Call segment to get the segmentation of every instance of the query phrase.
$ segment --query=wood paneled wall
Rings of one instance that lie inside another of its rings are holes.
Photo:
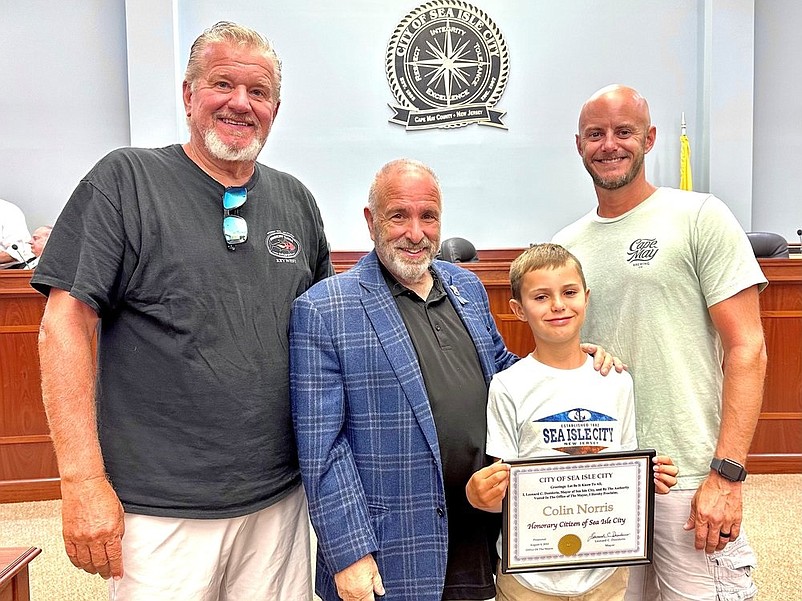
[[[45,303],[45,298],[30,287],[31,270],[0,271],[0,502],[54,499],[60,496],[57,466],[42,402],[37,345],[38,331]]]
[[[768,354],[768,362],[762,409],[748,459],[748,468],[757,473],[802,473],[802,259],[761,259],[760,264],[770,284],[760,295],[761,314]]]
[[[57,467],[41,398],[37,337],[45,300],[29,286],[31,271],[0,271],[0,502],[53,499],[60,496]],[[768,347],[769,361],[763,407],[747,466],[750,471],[757,473],[802,473],[802,259],[761,259],[760,263],[771,284],[760,296],[762,318]],[[527,324],[518,321],[509,309],[510,289],[508,279],[509,264],[521,249],[479,251],[480,261],[462,265],[478,275],[487,289],[491,308],[502,336],[510,350],[521,355],[531,352],[534,345]],[[340,272],[352,266],[365,252],[333,252],[334,267]]]

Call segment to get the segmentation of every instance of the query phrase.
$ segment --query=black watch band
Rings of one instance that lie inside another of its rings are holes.
[[[743,465],[733,460],[725,458],[721,459],[714,457],[710,464],[710,468],[716,471],[724,478],[732,482],[740,482],[744,481],[747,475],[747,472]]]

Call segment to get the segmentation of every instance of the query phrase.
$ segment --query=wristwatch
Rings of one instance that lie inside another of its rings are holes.
[[[726,458],[721,459],[717,458],[713,458],[710,464],[710,468],[716,471],[724,478],[732,482],[743,482],[748,474],[743,465],[733,460]]]

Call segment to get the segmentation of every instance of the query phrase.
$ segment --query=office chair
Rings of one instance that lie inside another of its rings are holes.
[[[456,237],[452,237],[442,242],[440,251],[438,255],[440,259],[451,263],[468,262],[473,262],[478,261],[477,251],[473,244],[464,238]]]
[[[778,234],[769,232],[747,232],[747,236],[752,246],[756,258],[789,258],[789,253],[788,244],[784,237]]]

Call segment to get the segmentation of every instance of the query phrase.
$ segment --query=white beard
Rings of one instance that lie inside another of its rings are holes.
[[[425,242],[419,243],[427,250],[419,260],[408,260],[404,257],[394,248],[393,243],[379,237],[376,242],[377,253],[385,266],[399,281],[410,282],[419,282],[426,274],[436,254],[436,250],[439,246],[439,240],[431,240],[424,238]]]
[[[235,162],[255,162],[264,144],[265,140],[254,138],[245,148],[232,148],[224,143],[213,129],[209,129],[204,134],[204,142],[206,147],[213,156],[220,160]]]

